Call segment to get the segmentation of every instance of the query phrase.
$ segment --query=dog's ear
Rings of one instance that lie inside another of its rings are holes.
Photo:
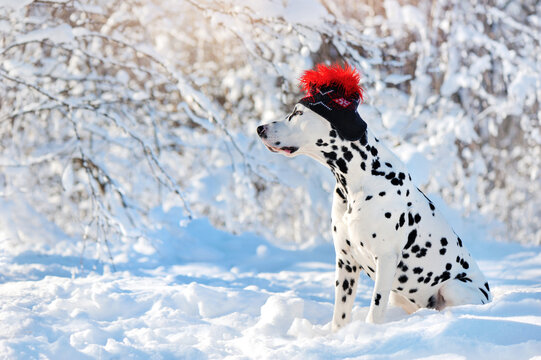
[[[347,116],[338,116],[332,121],[330,121],[332,125],[337,131],[340,136],[347,140],[351,141],[355,141],[360,139],[363,144],[367,143],[366,142],[366,137],[367,125],[365,121],[360,116],[356,110],[352,117],[349,113]]]

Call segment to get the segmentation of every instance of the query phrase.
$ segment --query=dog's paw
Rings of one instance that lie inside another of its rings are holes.
[[[379,324],[383,322],[383,316],[382,318],[381,314],[378,314],[370,309],[368,313],[365,321],[367,322],[365,323],[378,324]]]
[[[334,322],[332,322],[331,329],[332,333],[335,333],[340,330],[343,326]]]

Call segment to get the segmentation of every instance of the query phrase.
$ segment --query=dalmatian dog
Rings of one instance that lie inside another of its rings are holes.
[[[257,133],[266,147],[271,151],[290,157],[304,154],[314,159],[331,170],[337,180],[333,195],[331,227],[336,257],[334,312],[332,322],[333,332],[344,326],[350,321],[360,272],[364,271],[375,283],[366,322],[383,323],[388,302],[400,306],[409,314],[420,308],[442,309],[449,306],[489,303],[492,297],[488,283],[460,237],[456,234],[429,198],[414,185],[405,166],[369,129],[356,111],[357,106],[362,99],[362,90],[358,84],[360,77],[354,68],[348,67],[318,65],[317,69],[306,71],[300,81],[308,96],[300,100],[286,119],[259,126]]]

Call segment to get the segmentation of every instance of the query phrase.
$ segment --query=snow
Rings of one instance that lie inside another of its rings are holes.
[[[115,271],[110,260],[96,261],[96,254],[104,253],[103,244],[87,243],[84,252],[81,242],[69,237],[19,198],[0,199],[0,358],[30,359],[37,358],[59,359],[116,358],[196,359],[217,358],[244,359],[320,359],[343,358],[370,359],[527,359],[541,355],[541,254],[538,248],[486,240],[486,226],[477,218],[462,219],[458,211],[445,207],[439,199],[435,200],[459,233],[467,235],[469,248],[487,276],[494,294],[494,302],[484,306],[462,306],[439,312],[424,308],[409,317],[399,308],[390,308],[385,324],[376,325],[364,323],[373,282],[363,275],[360,281],[352,323],[337,333],[330,332],[333,296],[333,269],[334,257],[332,244],[328,243],[302,250],[288,250],[277,247],[270,241],[250,233],[234,235],[214,229],[205,218],[195,220],[182,227],[178,223],[183,209],[155,209],[153,216],[165,223],[142,237],[130,240],[125,239],[111,248]]]
[[[17,10],[22,8],[32,2],[32,0],[0,0],[0,8],[14,9]]]
[[[408,74],[409,75],[397,74],[390,74],[383,80],[387,83],[394,84],[392,85],[397,85],[406,81],[411,80],[412,76]]]
[[[62,25],[35,30],[23,35],[18,36],[17,41],[23,43],[23,42],[40,41],[48,39],[55,43],[70,43],[74,41],[74,37],[73,30],[71,26],[67,24],[60,24]]]

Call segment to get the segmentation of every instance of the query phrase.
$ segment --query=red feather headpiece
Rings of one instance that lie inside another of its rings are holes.
[[[354,67],[352,67],[346,63],[343,68],[338,64],[336,64],[329,66],[322,64],[318,64],[315,70],[306,70],[300,78],[300,83],[301,89],[309,95],[314,88],[318,89],[322,87],[337,87],[342,92],[344,97],[358,96],[360,101],[363,101],[363,90],[359,83],[360,83],[360,75]]]
[[[305,71],[299,80],[301,88],[308,94],[298,102],[307,107],[330,122],[333,127],[343,139],[352,141],[360,139],[366,143],[366,132],[367,126],[358,113],[357,110],[359,103],[363,101],[363,90],[359,84],[360,76],[356,69],[346,64],[342,67],[337,64],[330,66],[318,64],[315,70],[309,70]]]

